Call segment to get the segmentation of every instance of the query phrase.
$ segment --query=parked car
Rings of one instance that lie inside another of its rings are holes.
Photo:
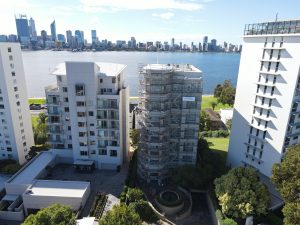
[[[42,104],[41,107],[41,109],[47,109],[47,104]]]

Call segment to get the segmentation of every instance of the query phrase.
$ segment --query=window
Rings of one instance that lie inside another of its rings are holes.
[[[89,111],[89,116],[94,116],[94,112],[93,111]]]
[[[69,107],[65,107],[64,110],[65,112],[69,112]]]
[[[84,96],[85,94],[84,85],[80,85],[79,84],[75,85],[75,92],[76,96]]]
[[[298,136],[296,136],[292,138],[294,139],[292,140],[297,140],[298,138]]]
[[[78,122],[78,127],[85,127],[85,123],[83,122]]]
[[[12,61],[13,60],[13,56],[11,55],[9,55],[9,60]]]
[[[99,82],[102,83],[103,83],[103,79],[99,79]]]
[[[4,109],[5,108],[3,104],[0,104],[0,109]]]
[[[65,97],[64,100],[64,102],[68,102],[68,97]]]
[[[72,149],[72,144],[68,144],[68,148],[71,149]]]
[[[60,83],[62,81],[62,77],[61,76],[57,76],[57,79]]]
[[[269,59],[271,60],[273,56],[273,48],[270,53],[270,58]]]
[[[112,77],[112,83],[116,83],[116,78],[114,77]]]
[[[280,60],[281,56],[281,50],[279,50],[278,53],[277,60]]]
[[[8,52],[12,52],[11,47],[8,47]]]
[[[260,151],[259,155],[259,159],[263,158],[262,157],[262,153],[264,152]]]
[[[269,102],[269,107],[271,107],[272,103],[272,99],[270,99]]]
[[[85,102],[81,101],[77,101],[77,103],[76,101],[77,107],[81,107],[85,106]]]
[[[279,62],[276,62],[275,72],[277,72],[279,68]]]
[[[271,62],[269,62],[268,65],[268,70],[267,71],[269,72],[271,68]]]
[[[90,136],[95,136],[95,132],[94,131],[90,131]]]
[[[257,85],[257,89],[256,93],[258,93],[260,88],[260,85]]]
[[[94,126],[94,123],[91,123],[90,126]]]
[[[15,92],[18,91],[18,87],[14,87],[14,90]]]
[[[261,65],[260,70],[262,70],[264,65],[264,62],[261,62]]]
[[[110,150],[110,156],[113,157],[117,157],[117,150]]]
[[[103,149],[99,149],[98,152],[99,155],[107,155],[107,150]]]
[[[80,117],[85,117],[86,115],[86,113],[84,112],[77,112],[77,116]]]
[[[277,83],[276,82],[277,77],[275,75],[273,79],[273,84]]]
[[[68,131],[71,131],[71,126],[68,126]]]
[[[20,102],[18,100],[16,103],[17,106],[20,106]]]
[[[80,151],[80,155],[83,156],[87,156],[88,154],[88,152],[86,151]]]
[[[68,91],[67,87],[63,87],[62,90],[63,88],[63,92],[67,92]]]
[[[15,71],[11,72],[12,76],[15,76],[15,72],[13,72]]]
[[[87,132],[79,132],[79,137],[85,137],[86,133]]]
[[[7,151],[10,151],[11,153],[12,149],[11,147],[7,147]]]
[[[11,69],[14,69],[14,64],[12,62],[10,65]]]
[[[275,88],[274,85],[271,90],[271,96],[273,96]]]

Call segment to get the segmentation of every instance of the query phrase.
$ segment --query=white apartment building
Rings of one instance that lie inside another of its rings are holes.
[[[235,103],[232,124],[228,157],[228,165],[233,166],[249,166],[255,168],[261,173],[269,177],[271,176],[273,163],[279,163],[284,155],[288,147],[299,142],[300,138],[300,25],[300,20],[292,20],[290,21],[281,21],[253,24],[246,25],[243,38],[244,42],[241,56]]]
[[[32,126],[27,95],[26,85],[20,43],[0,43],[0,159],[13,159],[22,164],[26,162],[26,156],[30,149],[30,147],[34,145]]]
[[[202,94],[202,71],[191,65],[151,64],[142,67],[140,71],[140,103],[139,108],[140,114],[138,117],[141,132],[140,149],[138,153],[138,174],[148,182],[160,182],[169,177],[170,173],[170,169],[187,164],[193,165],[196,163],[199,126],[199,122]]]
[[[73,163],[79,167],[95,167],[101,169],[115,169],[124,162],[126,161],[129,148],[129,122],[128,118],[129,110],[128,96],[129,88],[125,88],[124,81],[123,72],[126,66],[121,64],[107,63],[81,62],[67,62],[59,64],[52,74],[57,77],[57,84],[46,87],[46,96],[48,107],[48,139],[52,148],[62,151],[72,151]]]

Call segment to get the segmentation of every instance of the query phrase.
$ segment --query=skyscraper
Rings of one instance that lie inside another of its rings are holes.
[[[25,77],[22,59],[22,55],[20,45],[19,43],[0,43],[0,148],[1,150],[0,159],[13,159],[22,164],[26,162],[26,157],[30,149],[30,147],[34,145],[31,117],[29,110],[28,99],[26,87]]]
[[[291,21],[280,21],[246,25],[243,38],[244,42],[241,56],[234,109],[228,156],[228,164],[231,166],[246,166],[253,167],[266,176],[271,177],[273,163],[279,163],[284,156],[288,147],[299,142],[300,138],[300,74],[299,70],[300,52],[300,20],[295,20]]]
[[[60,43],[61,42],[65,43],[66,41],[65,36],[63,34],[59,34],[57,35],[57,39]]]
[[[17,17],[15,17],[17,32],[18,38],[20,43],[24,44],[28,44],[30,40],[30,37],[28,25],[28,21],[26,15],[20,15]]]
[[[139,110],[140,112],[138,120],[141,127],[141,132],[140,149],[138,153],[138,173],[140,177],[148,182],[160,182],[169,177],[170,173],[169,169],[185,164],[194,165],[196,163],[200,112],[202,91],[202,72],[198,69],[191,65],[152,64],[142,67],[140,71],[140,102]]]
[[[216,51],[217,49],[217,40],[215,39],[211,39],[211,49],[212,51]]]
[[[131,37],[131,46],[132,48],[136,48],[136,41],[135,37]]]
[[[36,27],[35,26],[35,22],[32,17],[31,19],[30,17],[29,24],[29,31],[30,35],[32,38],[36,38],[37,36]]]
[[[96,30],[91,30],[92,44],[97,44],[98,40],[97,39],[97,35]]]
[[[45,47],[45,43],[47,40],[47,32],[44,30],[41,31],[41,36],[43,44],[43,47]]]
[[[78,47],[84,46],[83,45],[83,41],[82,34],[80,30],[75,30],[75,35],[76,41],[78,45]]]
[[[71,30],[67,30],[66,33],[67,42],[69,46],[72,46],[72,31]]]
[[[203,39],[203,45],[202,48],[203,46],[203,51],[206,52],[208,51],[208,36],[204,36]]]
[[[175,44],[175,39],[173,37],[171,40],[171,48],[174,48]]]
[[[55,19],[51,24],[50,26],[51,32],[52,41],[56,41],[57,39],[56,32],[56,28]]]
[[[48,107],[48,131],[49,143],[53,149],[60,149],[61,152],[68,151],[72,156],[74,164],[81,166],[92,165],[100,169],[115,169],[126,161],[129,148],[129,117],[128,89],[124,84],[124,79],[123,75],[126,65],[109,63],[79,62],[67,62],[58,65],[53,74],[57,79],[57,85],[52,85],[46,88],[46,95]]]

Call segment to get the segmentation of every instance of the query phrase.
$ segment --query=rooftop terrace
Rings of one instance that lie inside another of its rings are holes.
[[[262,35],[281,34],[300,34],[300,20],[289,20],[287,21],[283,21],[267,22],[261,23],[247,24],[245,25],[244,34],[245,36],[252,35]]]

